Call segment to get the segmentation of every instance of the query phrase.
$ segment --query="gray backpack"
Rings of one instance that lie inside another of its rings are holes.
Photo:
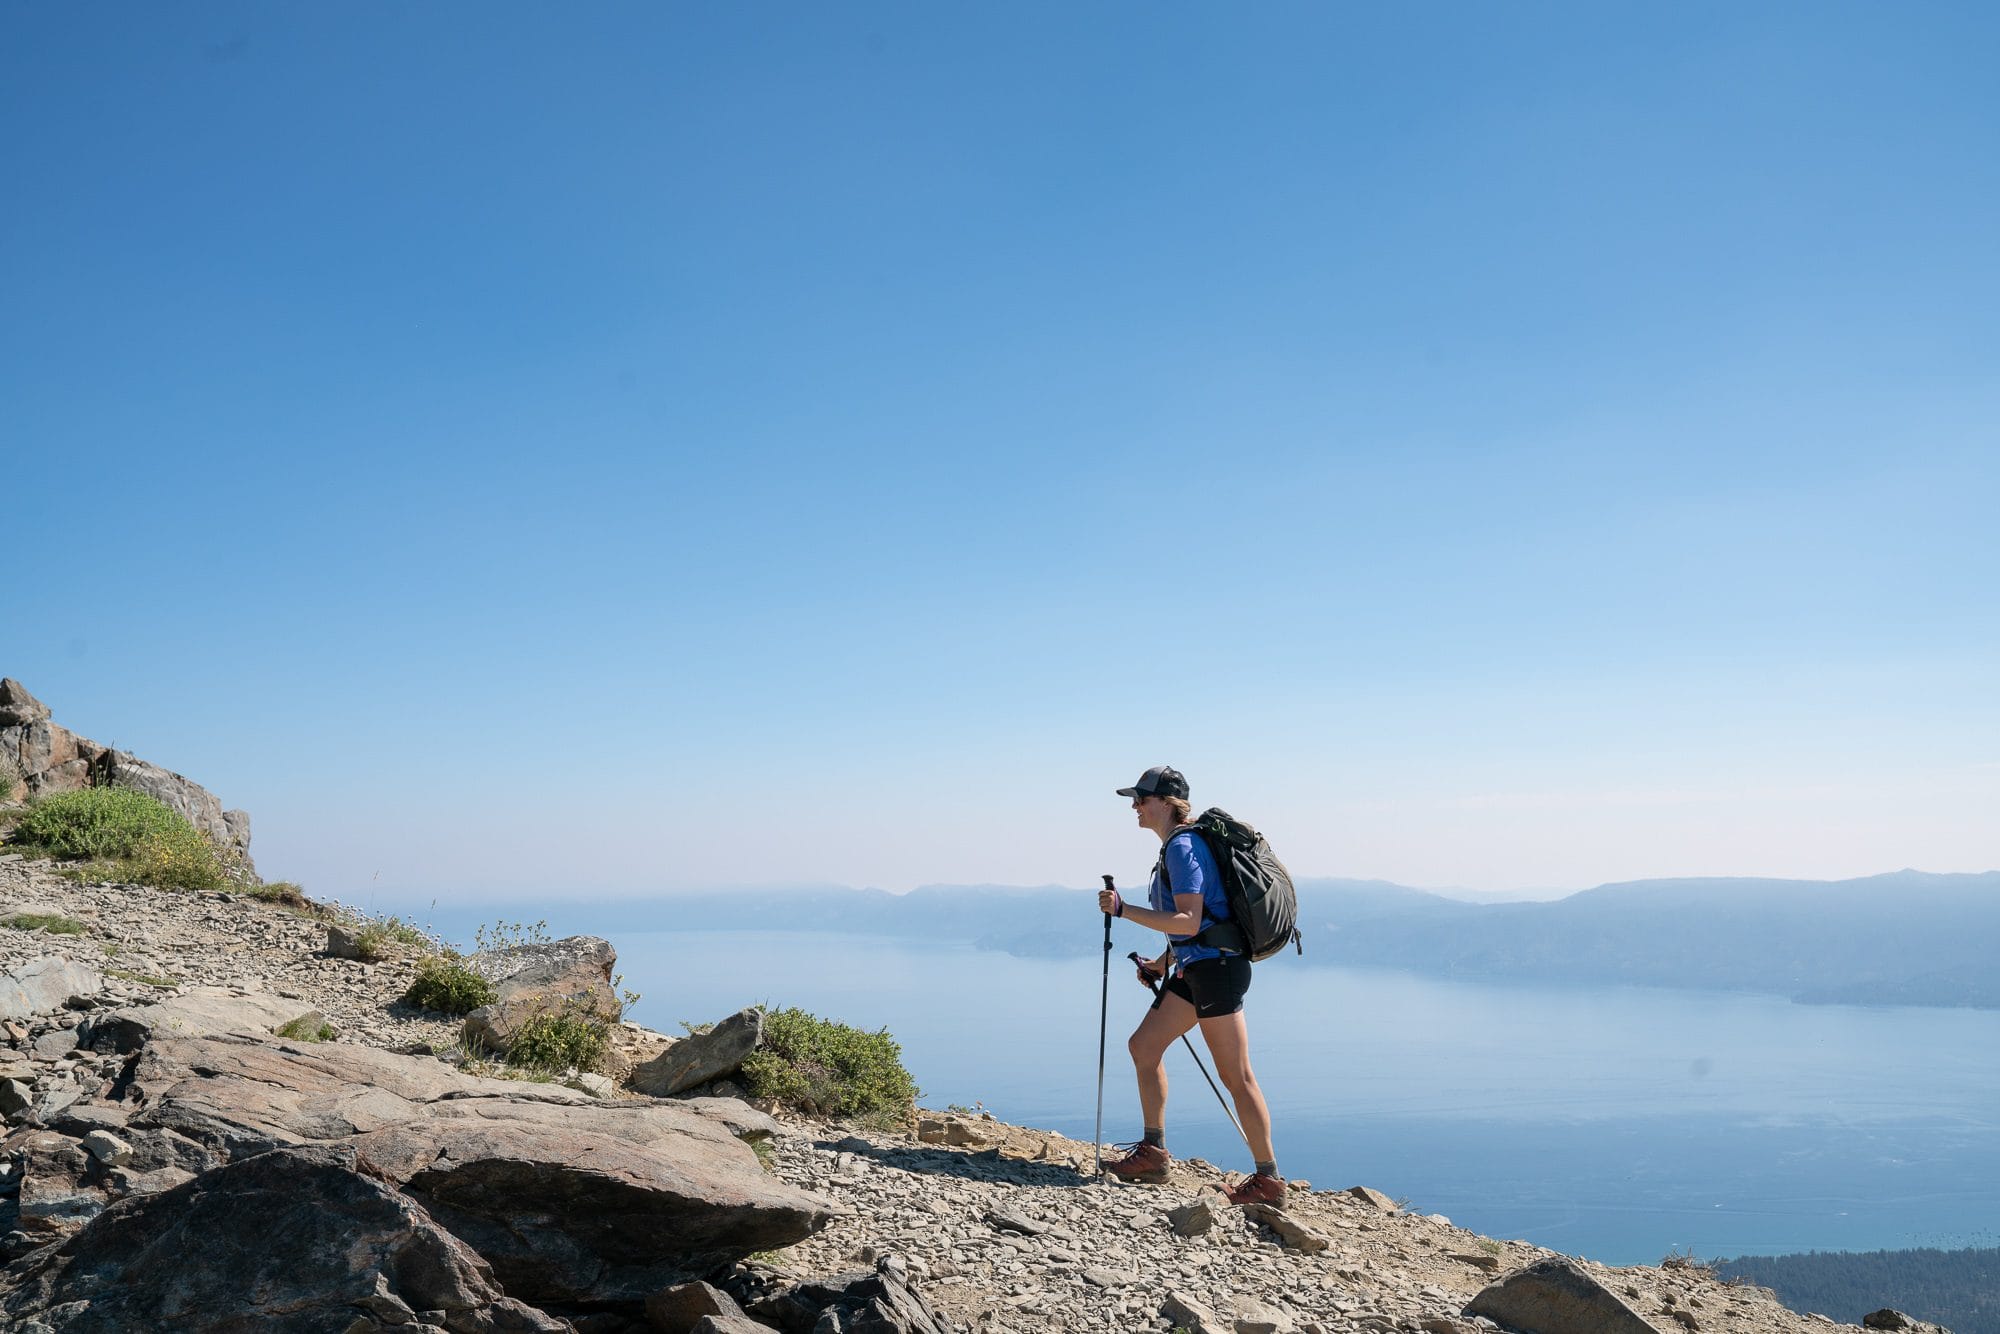
[[[1189,942],[1241,954],[1257,962],[1281,951],[1288,943],[1302,955],[1302,938],[1297,926],[1297,899],[1291,876],[1262,835],[1219,808],[1209,808],[1182,829],[1195,831],[1206,843],[1221,876],[1231,918],[1223,922],[1210,919]],[[1162,848],[1159,871],[1170,895],[1173,891]]]

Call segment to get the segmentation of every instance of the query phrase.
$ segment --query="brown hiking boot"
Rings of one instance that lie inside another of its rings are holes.
[[[1148,1144],[1143,1141],[1129,1146],[1119,1145],[1114,1147],[1130,1149],[1124,1157],[1103,1163],[1103,1170],[1125,1181],[1146,1184],[1164,1184],[1168,1179],[1167,1167],[1172,1158],[1163,1147]]]
[[[1254,1172],[1225,1193],[1229,1203],[1239,1206],[1255,1203],[1260,1203],[1283,1209],[1286,1202],[1287,1192],[1286,1182],[1280,1177]]]

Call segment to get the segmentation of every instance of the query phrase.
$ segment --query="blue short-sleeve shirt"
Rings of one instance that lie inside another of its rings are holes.
[[[1191,830],[1170,836],[1162,849],[1167,874],[1164,878],[1156,866],[1149,889],[1149,905],[1156,910],[1171,913],[1177,910],[1173,899],[1178,895],[1196,893],[1202,894],[1205,914],[1210,921],[1227,921],[1230,914],[1220,875],[1205,840]],[[1169,936],[1176,974],[1190,963],[1231,953],[1204,945],[1188,945],[1177,943],[1188,938]]]

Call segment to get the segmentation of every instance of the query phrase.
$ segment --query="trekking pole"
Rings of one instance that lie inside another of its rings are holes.
[[[1182,1040],[1190,1055],[1217,1097],[1232,1125],[1236,1128],[1248,1147],[1249,1142],[1226,1100],[1191,1043],[1187,1035],[1183,1033]],[[1137,951],[1128,954],[1128,958],[1143,970],[1144,962]],[[1158,997],[1160,988],[1148,978],[1147,986]]]
[[[1101,1177],[1102,1119],[1108,1007],[1108,975],[1109,959],[1112,948],[1112,915],[1107,911],[1104,916],[1103,961],[1100,1014],[1100,1043],[1097,1070],[1096,1122],[1093,1136],[1094,1158],[1094,1176]],[[1101,876],[1106,890],[1115,893],[1113,877],[1108,874]]]

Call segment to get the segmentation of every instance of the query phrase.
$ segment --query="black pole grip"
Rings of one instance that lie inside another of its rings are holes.
[[[1143,970],[1145,961],[1137,951],[1128,952],[1127,958],[1137,967]],[[1145,979],[1149,989],[1155,995],[1159,995],[1159,984],[1151,979]]]

